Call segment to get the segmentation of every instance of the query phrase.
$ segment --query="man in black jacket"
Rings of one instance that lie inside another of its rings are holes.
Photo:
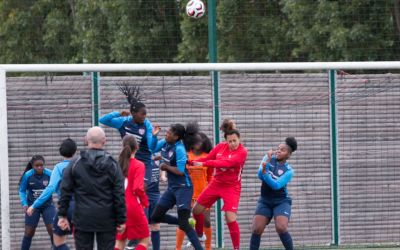
[[[110,154],[103,150],[106,139],[103,129],[99,127],[93,127],[88,130],[86,137],[88,145],[88,149],[81,152],[79,157],[71,162],[69,166],[65,169],[61,186],[61,196],[59,202],[59,208],[58,215],[60,219],[58,225],[64,230],[69,228],[70,226],[66,217],[69,203],[72,198],[75,200],[75,209],[73,215],[73,223],[75,231],[74,236],[77,250],[93,250],[94,234],[96,237],[98,250],[113,250],[114,248],[116,231],[123,232],[125,228],[126,214],[124,191],[124,179],[120,167]]]

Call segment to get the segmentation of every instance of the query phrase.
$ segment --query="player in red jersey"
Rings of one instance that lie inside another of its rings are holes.
[[[243,169],[247,156],[247,150],[240,142],[240,134],[232,120],[224,120],[221,129],[224,132],[225,142],[220,143],[211,151],[207,157],[190,162],[194,166],[204,165],[208,167],[216,168],[214,177],[211,182],[198,198],[193,210],[193,215],[202,214],[206,209],[211,207],[219,198],[225,201],[221,211],[225,211],[225,218],[229,229],[234,250],[238,250],[240,247],[240,230],[237,221],[237,213],[241,190],[241,178]]]
[[[125,249],[126,240],[138,240],[138,244],[135,249],[143,250],[147,248],[150,238],[150,233],[148,227],[148,222],[143,208],[147,208],[149,204],[144,188],[145,165],[140,161],[135,158],[135,154],[139,147],[134,135],[125,135],[123,139],[123,148],[119,157],[119,163],[125,178],[125,195],[127,219],[125,232],[121,234],[117,234],[116,241],[115,250],[121,250]]]

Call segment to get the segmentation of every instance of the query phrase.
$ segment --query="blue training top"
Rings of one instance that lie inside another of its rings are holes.
[[[258,172],[258,178],[262,181],[261,192],[261,196],[265,198],[272,199],[290,198],[287,189],[286,185],[290,182],[294,174],[292,167],[286,162],[283,164],[279,164],[274,154],[269,163],[267,163],[266,169],[266,173],[262,175],[262,163],[264,162],[266,163],[268,159],[268,155],[265,155],[260,165]]]
[[[44,168],[43,174],[39,175],[35,174],[35,169],[30,169],[29,171],[25,172],[23,176],[19,185],[19,194],[22,206],[31,206],[34,202],[42,193],[44,189],[48,186],[50,178],[52,172],[50,169]],[[52,204],[52,200],[51,198],[42,203],[41,208]]]
[[[151,152],[155,145],[157,139],[153,137],[152,132],[153,128],[151,122],[146,118],[143,124],[138,124],[134,122],[132,116],[121,116],[118,111],[115,111],[100,117],[99,122],[107,126],[118,129],[122,138],[127,134],[134,135],[139,145],[139,149],[136,153],[135,158],[143,162],[146,166],[151,164]],[[155,140],[155,142],[152,141]]]
[[[99,122],[107,126],[118,129],[122,139],[126,134],[134,135],[139,145],[139,148],[134,157],[139,160],[145,164],[145,176],[146,192],[150,199],[153,195],[155,197],[159,195],[159,169],[158,167],[151,158],[152,152],[155,147],[157,143],[157,137],[152,135],[153,126],[149,120],[146,118],[143,124],[138,124],[134,122],[132,116],[121,116],[118,111],[115,111],[100,117]]]
[[[65,160],[56,164],[51,174],[50,181],[48,185],[38,198],[35,200],[32,206],[35,209],[40,207],[49,199],[51,199],[53,193],[56,191],[59,199],[61,197],[61,193],[60,186],[64,169],[68,166],[71,161],[72,160]]]
[[[169,144],[163,139],[158,141],[157,146],[156,144],[155,152],[161,151],[162,159],[160,163],[165,163],[173,167],[175,167],[184,174],[182,176],[176,175],[168,171],[167,170],[168,184],[168,188],[180,187],[185,186],[189,187],[192,186],[192,183],[186,168],[187,156],[185,148],[182,142],[178,141],[174,144]]]

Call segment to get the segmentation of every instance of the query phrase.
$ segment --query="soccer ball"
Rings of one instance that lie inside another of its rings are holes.
[[[204,16],[206,9],[204,3],[200,0],[191,0],[187,3],[186,8],[186,12],[189,17],[196,18],[200,18],[203,16]]]

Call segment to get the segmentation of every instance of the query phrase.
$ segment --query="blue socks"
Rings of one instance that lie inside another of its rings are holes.
[[[290,234],[288,233],[290,232],[284,232],[286,233],[279,234],[280,239],[282,243],[286,250],[293,250],[293,242]],[[253,233],[251,237],[250,244],[250,250],[258,250],[260,246],[261,236]]]
[[[160,231],[151,231],[151,235],[152,247],[153,250],[160,250]]]
[[[69,247],[65,244],[63,244],[59,246],[54,246],[54,248],[52,249],[57,250],[69,250]]]
[[[284,246],[286,250],[293,250],[293,242],[290,234],[288,233],[290,232],[284,232],[286,233],[279,234],[279,236],[283,245]]]
[[[203,247],[202,247],[197,235],[196,231],[192,228],[191,229],[186,232],[185,232],[195,250],[203,250]]]
[[[250,250],[258,250],[260,246],[261,236],[262,235],[256,234],[253,233],[251,236],[250,245]]]
[[[28,237],[24,235],[24,236],[22,241],[21,250],[29,250],[31,245],[32,239],[32,237]]]

